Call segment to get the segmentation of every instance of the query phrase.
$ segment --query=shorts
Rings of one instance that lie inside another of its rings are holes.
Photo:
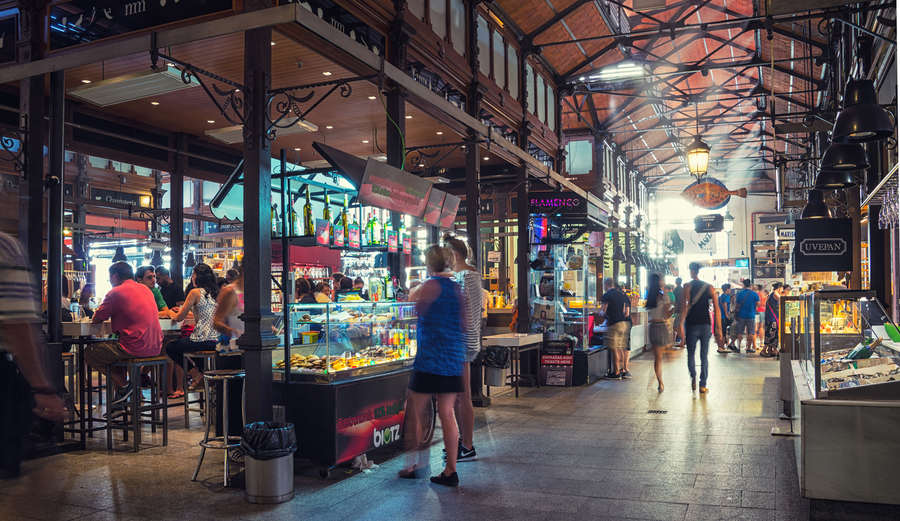
[[[755,318],[737,318],[735,322],[735,326],[733,328],[733,335],[741,335],[745,333],[750,336],[755,335],[756,329],[756,325]]]
[[[408,388],[415,392],[425,394],[461,393],[464,389],[462,375],[456,376],[437,375],[414,370],[409,381]]]
[[[84,355],[87,365],[94,368],[101,369],[114,363],[135,358],[135,356],[122,349],[118,342],[110,341],[90,344],[85,347]]]
[[[756,323],[759,324],[764,324],[765,318],[765,311],[757,311],[756,316]]]
[[[621,321],[608,326],[605,336],[604,343],[607,348],[618,349],[625,349],[627,345],[627,338],[629,327],[628,321]]]
[[[649,326],[649,342],[652,347],[659,347],[671,345],[673,342],[672,328],[665,322],[652,322]]]

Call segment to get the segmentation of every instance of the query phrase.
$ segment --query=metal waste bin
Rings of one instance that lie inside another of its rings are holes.
[[[510,365],[510,350],[505,346],[487,346],[484,352],[484,375],[485,385],[495,387],[506,385],[507,376]]]
[[[294,495],[294,485],[293,480],[294,468],[293,455],[297,448],[294,426],[290,423],[257,422],[245,425],[242,436],[241,446],[245,453],[244,461],[245,469],[245,499],[251,503],[280,503],[292,499]]]

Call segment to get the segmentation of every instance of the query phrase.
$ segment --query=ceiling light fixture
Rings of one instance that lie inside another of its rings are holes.
[[[81,83],[85,84],[89,84],[93,82],[92,81],[88,79],[83,79],[82,78]]]
[[[817,175],[815,181],[815,188],[821,190],[836,190],[856,186],[859,182],[850,170],[820,170]]]
[[[808,219],[831,218],[831,213],[824,201],[824,197],[822,191],[814,189],[808,192],[808,202],[801,212],[801,219]]]
[[[604,67],[586,76],[580,76],[578,81],[620,81],[640,78],[646,75],[646,69],[642,64],[632,61],[624,61],[617,64]]]
[[[438,131],[437,130],[436,135],[443,135],[443,132],[442,131]]]
[[[272,41],[271,42],[271,46],[275,46],[276,44],[276,42]]]
[[[160,103],[157,101],[151,101],[150,104],[154,106],[158,106]]]
[[[326,125],[326,127],[325,128],[329,130],[334,128],[333,127],[332,125]]]
[[[699,120],[699,110],[695,104],[695,110],[697,114],[696,130],[697,134],[692,142],[687,149],[687,154],[688,166],[690,173],[698,178],[698,179],[707,173],[709,164],[710,147],[700,139]]]
[[[362,140],[363,145],[364,144],[368,144],[369,142],[369,140]]]
[[[405,119],[411,119],[414,117],[411,115],[407,115],[406,114]]]
[[[371,100],[375,100],[376,98],[376,96],[372,95],[373,96],[368,96],[368,99]]]
[[[321,73],[325,76],[331,76],[332,74],[332,72],[328,71],[324,71]]]
[[[86,102],[96,106],[104,107],[132,101],[156,98],[163,95],[199,86],[199,82],[193,76],[187,84],[182,79],[181,71],[172,67],[164,67],[157,70],[147,70],[138,73],[123,75],[103,80],[83,82],[77,87],[66,90],[68,95],[80,101]]]
[[[823,155],[820,168],[823,170],[857,170],[864,169],[869,167],[868,159],[865,151],[861,144],[853,143],[832,143],[825,151]]]
[[[302,149],[299,147],[294,147],[293,150],[295,151],[299,151]]]
[[[490,157],[486,156],[482,158],[485,162],[486,161],[490,160]]]
[[[846,85],[843,98],[844,108],[837,116],[832,133],[833,141],[839,143],[861,143],[873,141],[891,136],[895,130],[890,114],[878,104],[873,80],[850,79]]]
[[[210,124],[214,124],[215,122],[215,120],[207,120],[207,123]]]

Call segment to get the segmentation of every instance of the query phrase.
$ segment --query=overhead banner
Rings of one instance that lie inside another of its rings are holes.
[[[79,44],[92,42],[118,35],[231,10],[233,6],[233,0],[70,0],[55,3],[49,7],[49,14],[47,21],[50,38],[50,49],[55,50]],[[15,41],[14,35],[10,40]]]
[[[423,218],[424,222],[431,225],[436,225],[439,223],[441,216],[441,212],[445,197],[447,193],[440,190],[433,190],[429,194],[427,201]]]
[[[795,221],[795,242],[794,246],[795,272],[815,272],[848,271],[852,270],[852,225],[850,219],[800,219]]]
[[[422,178],[373,159],[368,159],[359,191],[359,201],[363,204],[397,212],[419,218],[423,216],[432,186],[431,182]]]
[[[443,228],[452,228],[456,219],[457,214],[460,203],[460,198],[454,195],[448,193],[445,197],[442,207],[440,222],[440,226]]]

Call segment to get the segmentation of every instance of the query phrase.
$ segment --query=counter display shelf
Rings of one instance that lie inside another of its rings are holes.
[[[806,295],[800,321],[802,330],[794,346],[789,377],[792,385],[792,420],[799,420],[799,434],[794,439],[801,490],[805,498],[893,504],[900,504],[900,490],[895,485],[894,469],[900,464],[900,442],[895,434],[900,430],[900,337],[896,337],[896,329],[871,291],[821,291]]]
[[[290,304],[289,343],[273,353],[273,372],[276,403],[284,406],[286,420],[297,425],[299,453],[321,465],[324,473],[336,464],[346,462],[371,450],[399,442],[402,437],[407,385],[416,350],[416,311],[413,303],[380,301],[319,304]]]

